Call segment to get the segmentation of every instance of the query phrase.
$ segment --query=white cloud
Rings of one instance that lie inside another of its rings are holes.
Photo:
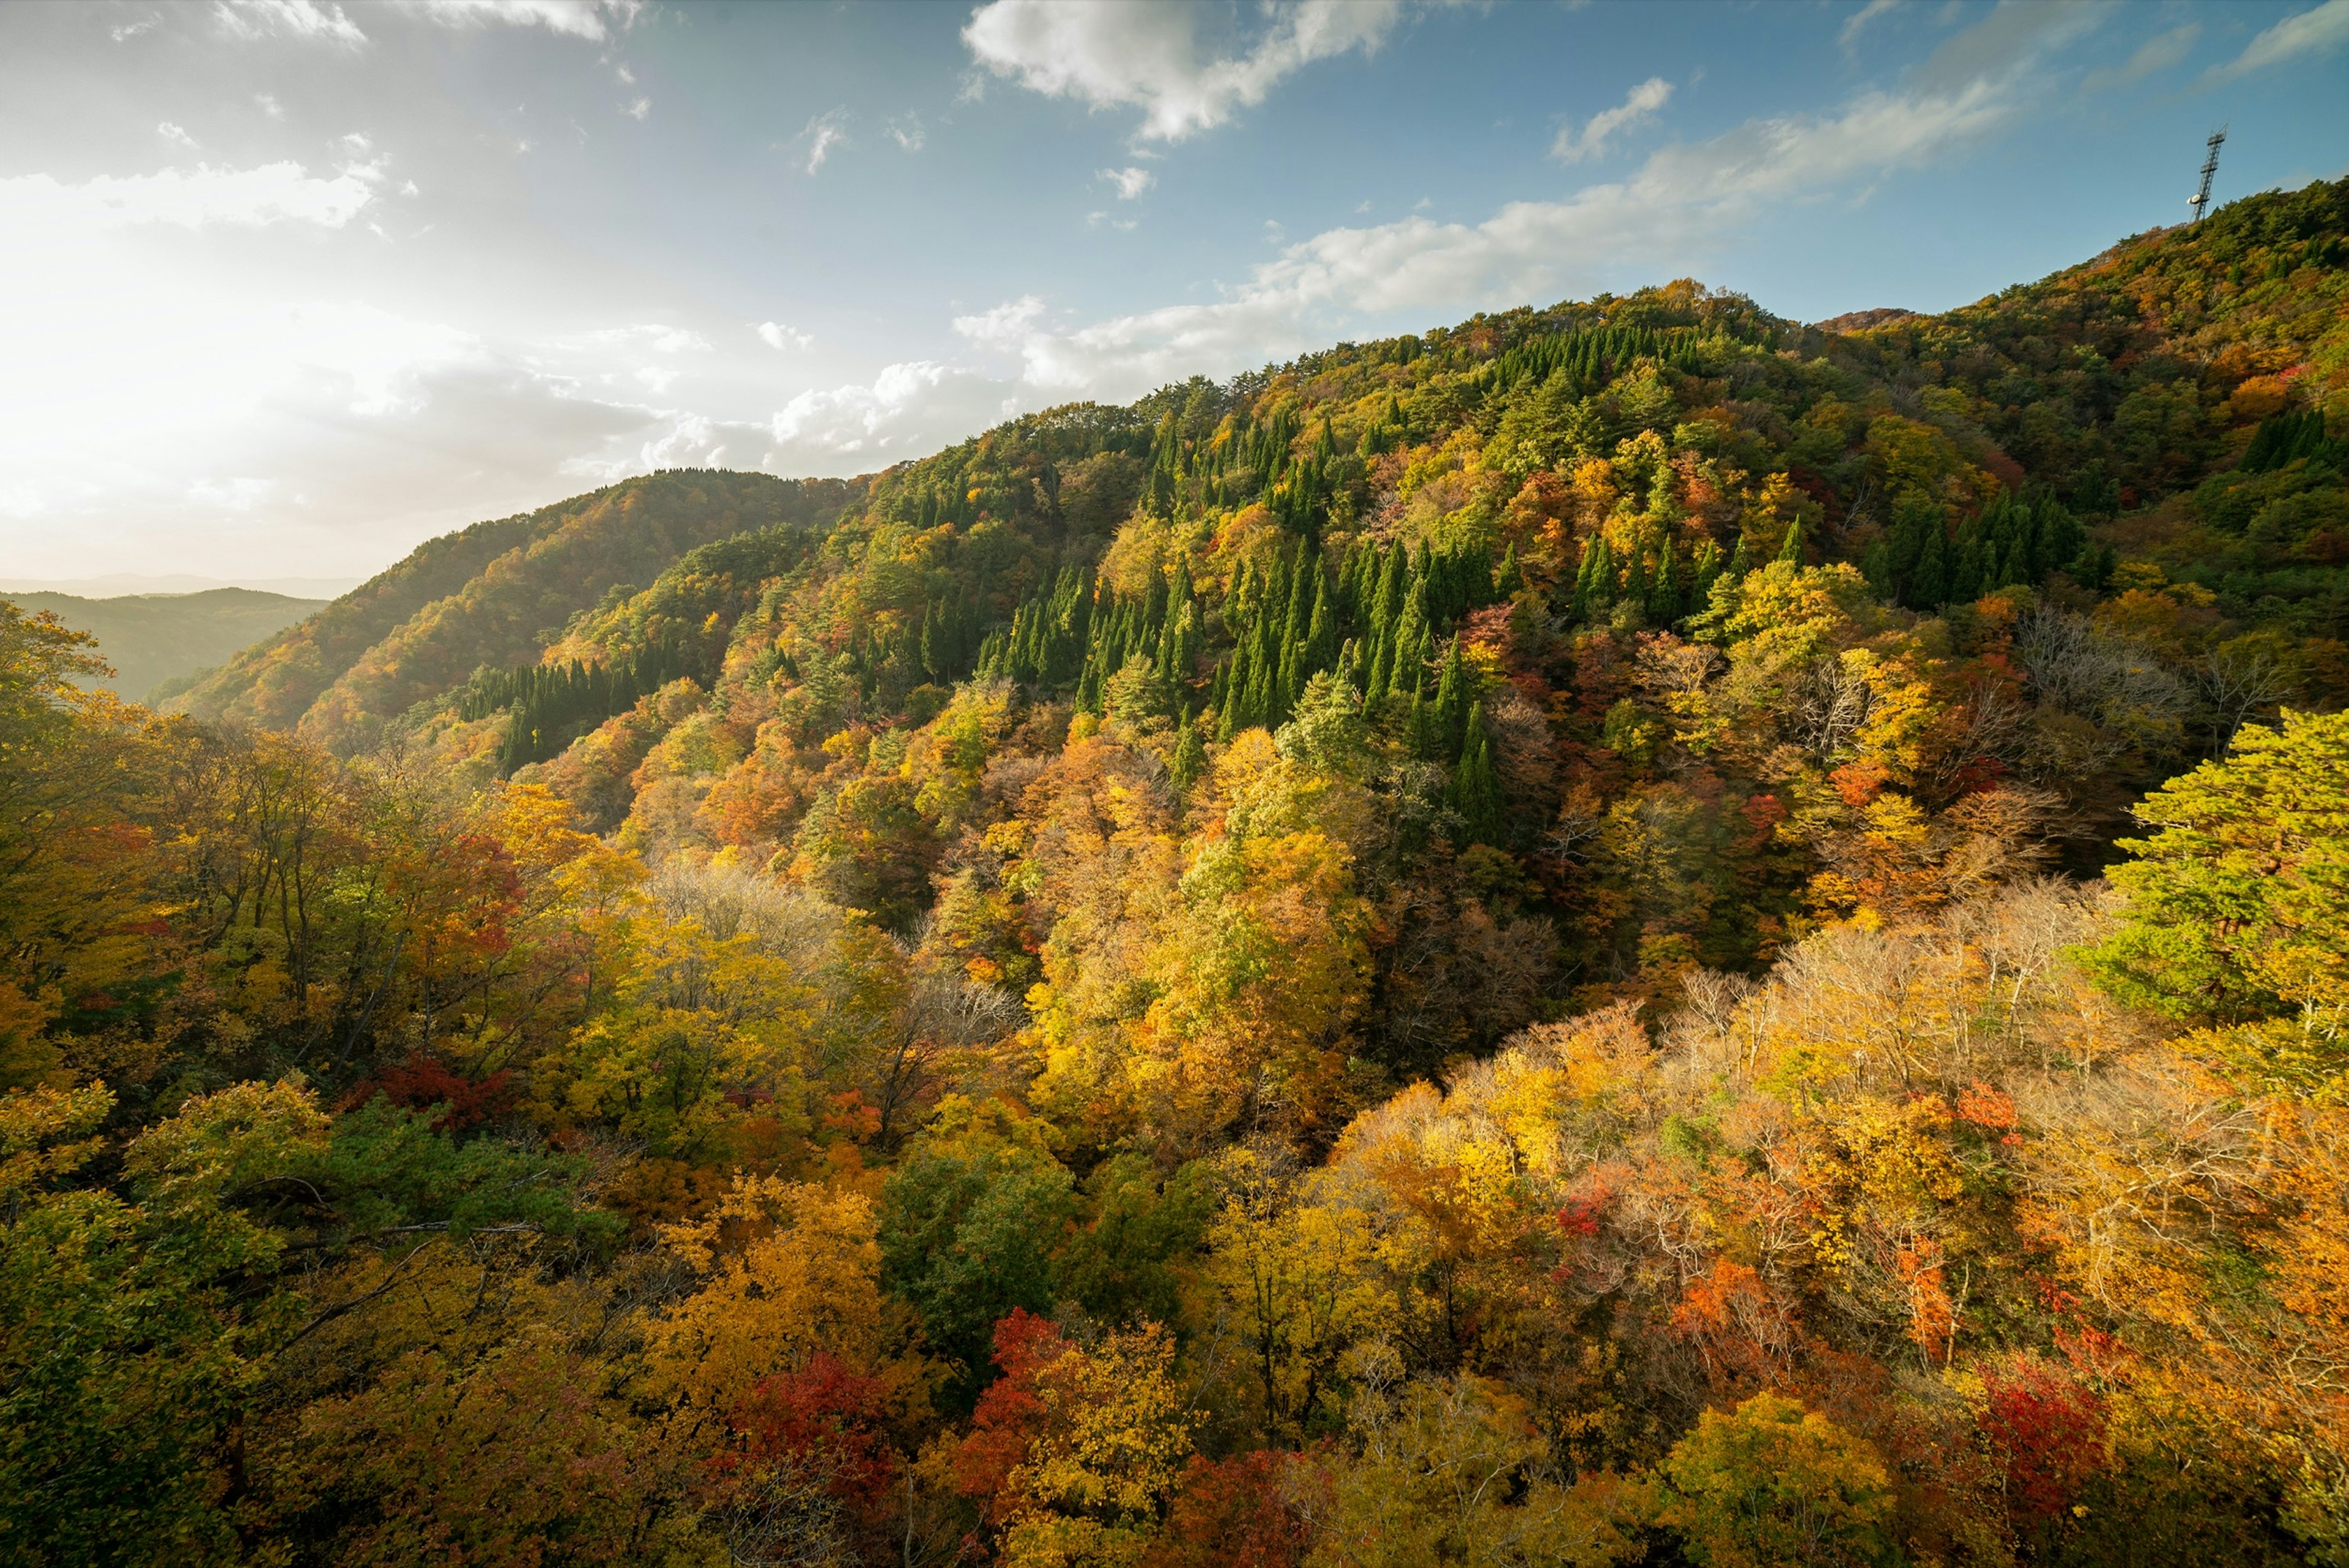
[[[336,3],[320,4],[317,0],[216,0],[213,14],[222,28],[237,37],[251,40],[274,36],[355,47],[367,43],[367,36]]]
[[[109,34],[113,41],[119,44],[133,37],[152,30],[160,25],[161,17],[158,15],[151,15],[136,22],[116,25],[109,27]]]
[[[992,0],[975,13],[962,36],[979,66],[1043,95],[1073,98],[1095,108],[1130,107],[1143,109],[1142,138],[1172,140],[1223,124],[1239,108],[1260,103],[1278,81],[1315,60],[1378,48],[1402,16],[1401,0],[1266,0],[1267,28],[1251,46],[1237,54],[1203,53],[1197,29],[1200,17],[1215,14],[1186,0]]]
[[[2055,48],[2101,26],[2120,7],[2083,4],[2029,4],[2009,0],[1992,7],[1980,22],[1947,38],[1914,73],[1910,90],[1925,96],[1947,95],[1980,83],[1994,82],[2010,86],[2019,73]]]
[[[902,150],[909,152],[921,151],[926,142],[926,129],[918,114],[910,112],[901,119],[894,119],[886,122],[887,132]]]
[[[630,26],[642,8],[642,0],[409,0],[409,7],[445,27],[469,27],[500,26],[543,26],[552,32],[601,42],[608,36],[607,15],[624,28]]]
[[[870,469],[928,452],[1019,412],[1021,402],[1019,389],[970,371],[929,360],[889,365],[869,384],[803,391],[773,415],[765,434],[771,444],[760,466],[777,471],[837,471],[844,456]]]
[[[182,128],[170,121],[161,121],[156,127],[158,135],[166,140],[191,150],[197,149],[198,145],[191,136]]]
[[[1853,46],[1858,36],[1870,23],[1897,8],[1903,0],[1868,0],[1868,3],[1847,17],[1840,31],[1839,39],[1841,46],[1847,51]]]
[[[814,341],[812,335],[796,330],[782,323],[769,321],[758,325],[754,330],[758,339],[777,350],[803,350],[812,346]]]
[[[688,328],[660,324],[638,324],[577,333],[549,340],[547,347],[564,352],[583,350],[598,353],[607,350],[631,352],[647,350],[665,354],[709,351],[713,345],[701,334]]]
[[[2050,32],[1953,41],[2004,68],[1951,88],[1858,97],[1833,114],[1759,119],[1713,139],[1659,149],[1625,181],[1592,185],[1562,201],[1511,202],[1481,223],[1441,222],[1420,213],[1386,224],[1331,229],[1286,247],[1216,303],[1167,306],[1071,328],[1050,321],[1044,301],[1030,294],[953,323],[975,349],[1017,360],[1019,382],[1051,396],[1130,397],[1192,373],[1225,374],[1297,353],[1368,317],[1494,307],[1587,291],[1634,266],[1684,265],[1732,234],[1766,203],[1821,199],[1957,152],[2013,123],[2033,96],[2028,67]]]
[[[2235,60],[2207,74],[2209,80],[2230,79],[2295,59],[2325,57],[2349,41],[2349,0],[2326,0],[2325,4],[2288,16],[2257,35]]]
[[[264,92],[254,95],[254,103],[271,119],[282,119],[285,116],[285,108],[274,95]]]
[[[1102,169],[1096,177],[1110,183],[1116,189],[1120,200],[1135,201],[1155,182],[1155,174],[1149,170],[1138,167],[1127,167],[1123,169]]]
[[[1035,335],[1035,329],[1046,308],[1040,297],[1031,294],[999,305],[984,313],[955,318],[952,324],[956,333],[980,346],[1002,349],[1017,349]]]
[[[647,119],[652,106],[649,98],[639,96],[623,107],[622,112],[641,122]]]
[[[845,108],[835,108],[812,118],[799,139],[806,148],[805,172],[812,176],[819,170],[833,150],[852,145],[845,128],[848,116]]]
[[[1672,86],[1660,77],[1652,77],[1632,88],[1622,103],[1594,115],[1577,134],[1570,127],[1560,129],[1551,149],[1551,156],[1565,161],[1577,161],[1602,153],[1608,140],[1617,133],[1651,119],[1671,97]]]
[[[62,230],[87,231],[142,222],[170,223],[194,229],[214,224],[259,226],[284,222],[305,222],[336,229],[347,223],[373,200],[380,171],[370,166],[351,166],[332,179],[312,176],[299,164],[285,160],[244,170],[200,165],[192,171],[172,170],[130,177],[100,176],[78,185],[65,185],[46,173],[0,179],[0,216],[23,225],[17,232],[57,238]]]
[[[2128,85],[2175,67],[2187,58],[2201,30],[2199,23],[2189,22],[2149,38],[2120,67],[2092,70],[2083,78],[2082,87],[2086,93]]]

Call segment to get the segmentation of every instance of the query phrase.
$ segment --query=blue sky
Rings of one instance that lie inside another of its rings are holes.
[[[2349,170],[2349,3],[1578,5],[1039,3],[738,6],[582,0],[226,0],[129,4],[0,7],[0,542],[11,577],[185,572],[227,579],[367,574],[432,534],[657,467],[696,464],[846,475],[921,454],[1015,412],[1082,397],[1121,400],[1194,372],[1221,377],[1314,346],[1690,274],[1802,320],[1878,304],[1943,309],[2086,257],[2124,235],[2183,219],[2206,133],[2230,124],[2219,199]]]

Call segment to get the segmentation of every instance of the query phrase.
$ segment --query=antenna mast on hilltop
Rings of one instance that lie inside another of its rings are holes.
[[[2190,202],[2194,222],[2199,224],[2209,201],[2214,175],[2219,163],[2220,149],[2227,137],[2227,129],[2222,127],[2207,139],[2208,156],[2201,169],[2199,187]]]

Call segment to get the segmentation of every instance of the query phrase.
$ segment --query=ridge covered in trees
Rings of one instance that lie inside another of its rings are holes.
[[[150,712],[87,688],[97,654],[53,618],[0,612],[0,1562],[1179,1564],[2349,1563],[2349,182],[2254,198],[1958,311],[1801,325],[1689,282],[1331,350],[1239,377],[1024,417],[936,455],[849,482],[665,472],[449,537]]]

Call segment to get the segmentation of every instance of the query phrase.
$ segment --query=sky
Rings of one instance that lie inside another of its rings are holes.
[[[2228,126],[2216,200],[2349,174],[2349,0],[2245,3],[1435,4],[1418,0],[702,5],[666,0],[254,0],[14,5],[0,11],[0,566],[9,579],[186,573],[228,581],[366,577],[430,536],[664,467],[849,476],[928,453],[1014,414],[1081,399],[1123,401],[1197,373],[1220,378],[1316,348],[1690,275],[1800,321],[1878,305],[1943,310],[2084,260],[2127,235],[2184,220],[2208,133]]]

